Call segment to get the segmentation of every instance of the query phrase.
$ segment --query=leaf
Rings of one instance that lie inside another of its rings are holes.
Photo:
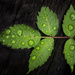
[[[74,69],[75,59],[75,40],[74,39],[70,39],[66,41],[64,48],[64,52],[65,58],[71,69],[71,71],[72,73]]]
[[[27,74],[35,69],[39,66],[43,65],[47,60],[49,57],[50,55],[51,57],[51,53],[54,48],[54,39],[52,38],[47,38],[42,40],[35,46],[35,47],[30,55],[29,64],[29,72],[28,70]]]
[[[38,12],[37,21],[37,25],[40,30],[45,34],[51,36],[55,36],[57,34],[58,30],[59,24],[56,14],[54,13],[53,13],[52,9],[50,12],[49,7],[42,7],[40,12]]]
[[[9,29],[7,29],[3,32],[1,33],[0,38],[0,42],[3,42],[3,45],[7,45],[7,46],[12,48],[13,49],[17,49],[22,48],[20,49],[28,48],[28,49],[37,45],[41,38],[40,36],[41,36],[39,32],[36,30],[35,30],[32,28],[23,24],[20,25],[19,23],[18,25],[14,25],[14,27],[9,27]],[[38,39],[37,37],[38,35]]]
[[[63,26],[62,24],[63,30],[66,36],[73,37],[74,37],[75,33],[75,11],[72,5],[70,5],[70,7],[67,11],[65,17],[64,15]]]

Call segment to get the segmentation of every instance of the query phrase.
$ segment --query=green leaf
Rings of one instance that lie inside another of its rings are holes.
[[[36,45],[36,46],[30,55],[29,64],[29,72],[28,70],[27,74],[35,69],[39,66],[43,65],[47,60],[49,57],[50,55],[51,57],[51,53],[54,48],[54,39],[52,38],[47,38],[42,40]]]
[[[71,69],[71,71],[72,73],[74,69],[75,59],[75,40],[74,39],[70,39],[66,41],[64,48],[65,60],[66,58],[67,62],[69,65]]]
[[[12,26],[14,27],[9,27],[9,29],[7,29],[0,34],[0,42],[3,42],[3,45],[7,45],[7,46],[12,48],[13,49],[17,49],[22,48],[20,49],[28,48],[28,49],[37,45],[41,38],[40,36],[41,36],[39,32],[36,30],[35,30],[32,28],[23,24],[20,25],[20,24],[16,25]],[[38,35],[38,39],[37,37]]]
[[[63,30],[66,36],[73,37],[75,36],[75,11],[72,5],[70,5],[70,7],[67,11],[65,17],[64,15],[63,26],[62,24]]]
[[[37,21],[37,25],[40,30],[45,34],[51,36],[55,36],[57,34],[58,30],[59,24],[56,14],[54,13],[53,13],[52,9],[50,12],[49,7],[42,7],[40,12],[38,12]]]

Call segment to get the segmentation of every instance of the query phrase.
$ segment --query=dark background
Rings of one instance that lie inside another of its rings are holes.
[[[64,16],[66,12],[70,5],[71,3],[73,6],[75,10],[75,0],[0,0],[0,33],[10,26],[13,26],[15,24],[24,24],[28,25],[37,30],[38,30],[36,23],[37,19],[37,14],[41,7],[43,6],[47,6],[56,13],[59,20],[59,30],[57,35],[55,36],[65,36],[62,29],[62,25]],[[17,50],[13,50],[9,47],[3,46],[0,42],[0,75],[26,75],[26,73],[28,70],[28,64],[29,56],[31,52],[33,49],[34,48],[29,49],[25,49],[21,50],[22,49]],[[50,57],[49,58],[45,64],[40,67],[39,67],[33,71],[28,74],[29,75],[75,75],[75,69],[73,73],[71,73],[70,68],[66,61],[64,57],[63,51],[65,42],[68,39],[55,39],[55,47],[52,53],[52,56]],[[44,35],[41,31],[40,33],[44,36]]]

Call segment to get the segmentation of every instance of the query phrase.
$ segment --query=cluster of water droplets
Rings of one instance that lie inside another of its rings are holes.
[[[75,13],[71,13],[70,15],[70,19],[71,21],[75,21]],[[69,31],[75,30],[74,29],[74,25],[70,24],[68,27]]]
[[[16,41],[14,38],[17,37],[13,34],[12,33],[10,29],[8,29],[4,32],[6,32],[6,39],[9,39],[9,37],[14,39],[12,39],[11,43],[14,44],[16,43]],[[22,29],[18,29],[17,32],[16,32],[18,37],[21,37],[23,34],[23,30]],[[28,42],[28,43],[29,46],[33,46],[34,44],[34,42],[31,38]],[[25,44],[26,43],[22,41],[21,44],[22,45],[24,46]],[[20,39],[17,40],[18,42],[19,40]],[[5,42],[5,40],[2,41]],[[11,37],[10,36],[11,33]],[[29,28],[28,27],[28,29],[29,29]],[[14,28],[14,30],[15,30],[15,29]],[[34,31],[33,30],[33,32],[34,32]],[[19,43],[19,45],[20,45],[20,44]]]
[[[75,46],[74,45],[70,45],[69,48],[70,51],[72,51],[71,53],[67,53],[68,57],[70,60],[67,62],[73,63],[73,62],[70,58],[74,59],[72,58],[74,58],[73,50],[74,52],[75,50]]]

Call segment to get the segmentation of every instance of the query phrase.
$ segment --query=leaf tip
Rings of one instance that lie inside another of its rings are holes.
[[[30,69],[29,71],[25,74],[29,74],[30,73]]]
[[[71,70],[71,74],[73,72],[74,68],[74,66],[70,66]]]

